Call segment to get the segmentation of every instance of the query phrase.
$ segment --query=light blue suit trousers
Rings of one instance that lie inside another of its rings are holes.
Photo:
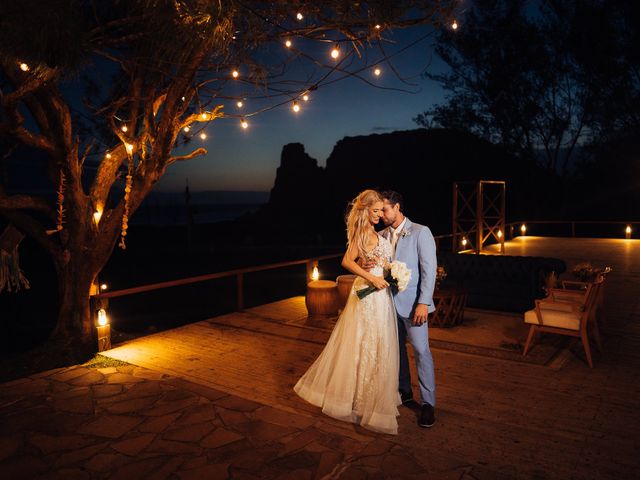
[[[428,325],[414,326],[411,322],[417,303],[428,305],[428,311],[432,313],[435,309],[433,301],[433,294],[435,283],[437,266],[436,249],[434,238],[429,228],[419,224],[413,223],[407,218],[404,227],[397,240],[395,254],[395,260],[405,263],[412,273],[410,283],[403,292],[397,293],[394,297],[398,323],[400,362],[399,389],[402,393],[412,394],[411,381],[406,342],[407,336],[413,348],[422,403],[428,403],[435,407],[435,378],[433,361],[429,346]],[[381,232],[389,241],[391,234],[389,227]]]

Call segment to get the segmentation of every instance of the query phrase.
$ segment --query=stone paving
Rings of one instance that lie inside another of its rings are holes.
[[[0,479],[147,479],[327,479],[425,478],[425,464],[404,447],[396,444],[391,437],[377,434],[318,415],[314,416],[280,410],[158,372],[123,363],[116,367],[96,368],[76,366],[48,371],[0,385]],[[431,467],[429,478],[466,478],[464,472],[436,474]]]

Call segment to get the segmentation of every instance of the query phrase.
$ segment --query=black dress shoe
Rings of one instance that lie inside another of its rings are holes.
[[[412,392],[406,392],[400,391],[401,401],[403,405],[407,405],[413,403],[414,401],[413,399]]]
[[[428,403],[422,404],[419,420],[419,426],[421,427],[428,428],[434,425],[435,421],[434,407]]]

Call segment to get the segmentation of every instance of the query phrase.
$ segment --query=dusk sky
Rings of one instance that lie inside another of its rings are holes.
[[[287,104],[249,118],[250,127],[243,131],[237,118],[216,119],[206,129],[207,138],[204,142],[196,136],[189,146],[192,150],[202,145],[208,149],[208,155],[171,166],[156,187],[156,191],[183,191],[187,177],[192,191],[213,190],[241,190],[268,191],[273,186],[282,148],[286,143],[297,142],[304,144],[307,153],[323,166],[337,141],[346,136],[363,135],[418,128],[412,119],[426,108],[442,100],[443,92],[438,84],[419,75],[427,69],[432,72],[442,69],[442,64],[433,53],[433,35],[393,58],[393,65],[413,86],[403,84],[385,63],[381,65],[382,75],[376,77],[368,70],[362,76],[383,87],[396,87],[415,92],[409,93],[375,88],[356,78],[349,78],[320,88],[312,93],[309,103],[300,102],[302,109],[296,115]],[[426,26],[386,35],[396,41],[396,45],[389,45],[388,52],[425,35]],[[248,99],[242,113],[247,113],[266,104]],[[225,114],[240,113],[233,100],[225,102]],[[372,58],[380,58],[379,52],[373,52]]]

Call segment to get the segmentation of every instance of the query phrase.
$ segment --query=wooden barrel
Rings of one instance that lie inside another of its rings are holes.
[[[305,301],[308,312],[310,316],[322,315],[327,316],[337,315],[339,306],[337,285],[335,281],[321,280],[308,282]]]
[[[344,274],[346,275],[341,275],[336,278],[337,287],[338,291],[339,303],[339,308],[344,310],[351,291],[353,283],[357,276],[352,274]]]

